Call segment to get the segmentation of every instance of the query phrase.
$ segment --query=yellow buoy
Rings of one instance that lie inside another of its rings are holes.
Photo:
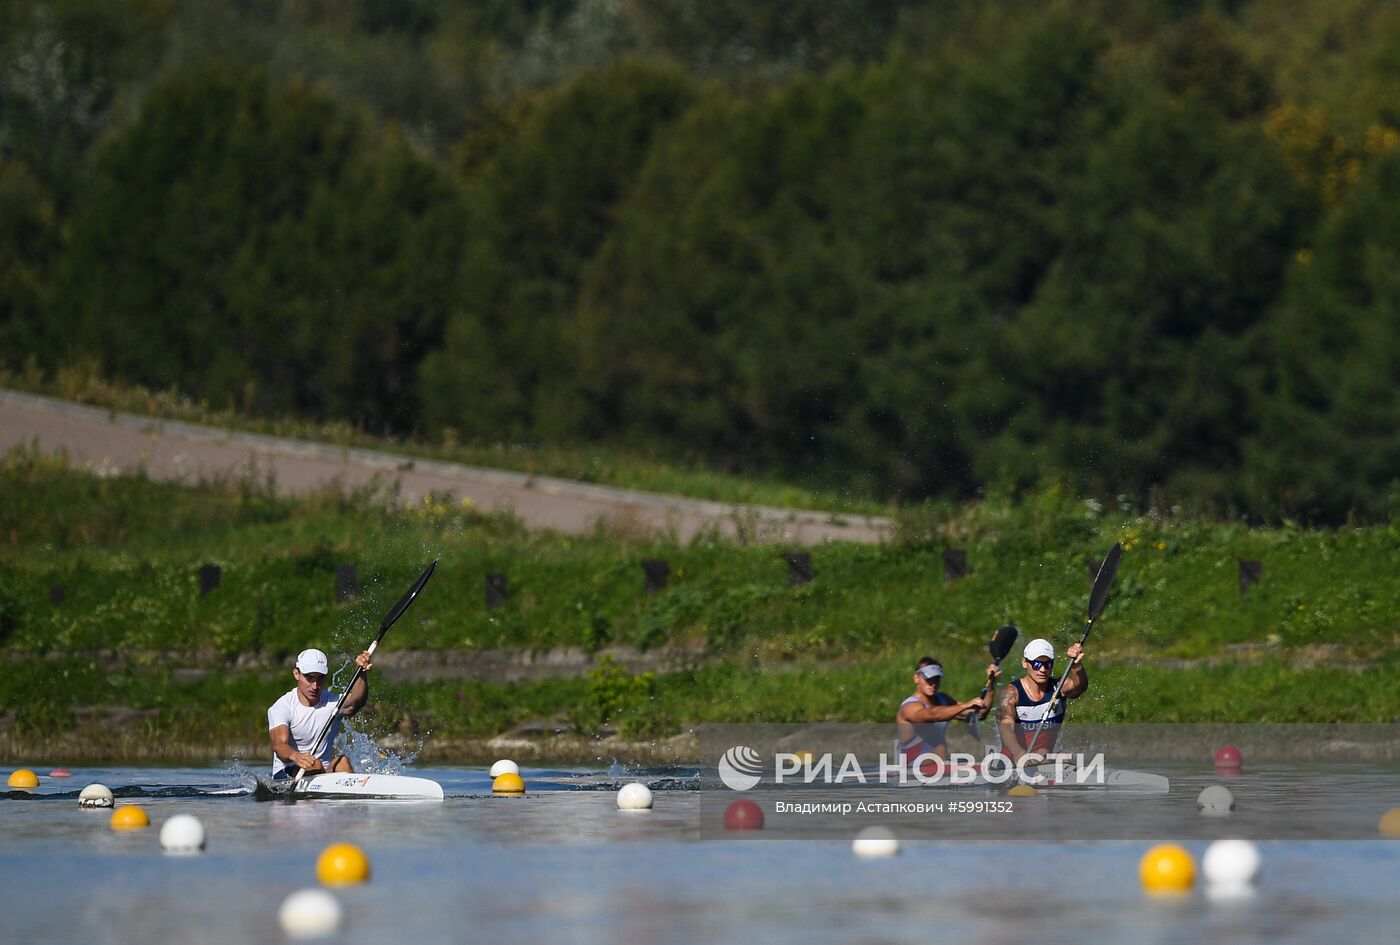
[[[110,820],[110,827],[114,830],[133,830],[145,828],[150,825],[149,817],[142,807],[131,805],[115,808]]]
[[[330,886],[352,885],[366,882],[370,877],[370,864],[362,850],[353,844],[347,843],[337,843],[326,848],[317,860],[316,871],[318,879],[323,885]]]
[[[1378,828],[1381,834],[1388,837],[1400,837],[1400,808],[1395,808],[1388,811],[1381,817]]]
[[[33,788],[38,787],[39,782],[37,776],[34,771],[27,769],[18,769],[11,774],[8,779],[8,786],[12,788]]]
[[[525,783],[519,774],[507,772],[496,777],[493,781],[492,788],[493,792],[499,794],[516,795],[525,793]]]
[[[1189,852],[1177,844],[1164,843],[1153,847],[1146,852],[1140,861],[1139,874],[1142,887],[1149,892],[1182,892],[1190,890],[1194,885],[1196,873],[1195,863]]]
[[[1018,784],[1008,791],[1009,796],[1022,797],[1032,797],[1037,795],[1036,789],[1029,785],[1023,784]]]

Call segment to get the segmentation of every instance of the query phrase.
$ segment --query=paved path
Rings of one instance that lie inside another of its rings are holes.
[[[396,482],[409,502],[435,491],[472,499],[482,509],[512,509],[528,527],[575,533],[591,530],[600,519],[657,532],[674,531],[683,542],[711,528],[732,536],[742,530],[768,541],[807,546],[828,541],[876,542],[891,535],[888,519],[711,502],[371,451],[220,429],[97,408],[30,394],[0,390],[0,449],[36,444],[46,454],[65,450],[72,465],[127,473],[141,466],[153,480],[180,481],[272,474],[277,492],[291,496],[335,484],[347,489],[369,484],[375,477]]]

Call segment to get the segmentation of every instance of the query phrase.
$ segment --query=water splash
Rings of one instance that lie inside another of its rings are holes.
[[[342,726],[340,735],[337,740],[337,751],[347,757],[357,772],[379,774],[402,774],[405,768],[413,764],[424,746],[421,737],[415,749],[400,752],[390,748],[378,746],[370,735],[358,730],[347,721]]]
[[[259,773],[265,776],[270,769],[271,761],[271,750],[266,766],[250,766],[244,763],[243,759],[237,756],[230,760],[226,766],[222,769],[228,780],[230,786],[238,785],[247,788],[250,792],[257,787]]]

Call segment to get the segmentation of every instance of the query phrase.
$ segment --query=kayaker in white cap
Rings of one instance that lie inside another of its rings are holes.
[[[328,662],[326,654],[319,649],[309,648],[298,654],[293,671],[296,687],[277,700],[268,710],[268,723],[274,756],[273,779],[280,780],[295,776],[298,767],[310,774],[325,772],[353,772],[349,758],[334,754],[334,744],[341,718],[355,715],[366,703],[368,695],[367,676],[362,674],[345,697],[327,690]],[[355,662],[367,673],[372,667],[370,652],[357,655]],[[309,754],[328,719],[333,719],[316,755]]]
[[[1054,706],[1048,705],[1056,683],[1054,668],[1056,650],[1048,640],[1037,638],[1026,643],[1021,660],[1025,675],[1004,688],[999,702],[998,723],[1002,751],[1015,761],[1030,751],[1043,755],[1053,750],[1059,729],[1065,718],[1065,700],[1076,698],[1088,690],[1089,682],[1083,662],[1083,647],[1077,642],[1067,648],[1066,657],[1072,661],[1073,667]],[[1035,746],[1028,744],[1043,717],[1046,721]]]
[[[925,656],[919,660],[914,674],[915,692],[901,703],[897,715],[897,749],[907,764],[923,754],[933,754],[947,761],[949,754],[946,741],[946,730],[948,721],[976,713],[981,717],[985,717],[990,707],[990,700],[980,696],[966,702],[960,702],[940,690],[944,670],[936,658]],[[988,672],[996,676],[1000,671],[993,665],[989,665]]]

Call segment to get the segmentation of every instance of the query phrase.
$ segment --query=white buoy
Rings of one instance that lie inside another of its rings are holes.
[[[503,774],[509,773],[518,775],[520,773],[517,764],[513,761],[506,759],[502,759],[494,763],[490,768],[489,775],[493,779]]]
[[[204,848],[206,840],[205,830],[199,819],[189,814],[178,814],[168,819],[162,826],[160,834],[160,842],[163,850],[170,854],[193,854],[201,852]]]
[[[79,796],[79,806],[88,809],[109,809],[113,807],[113,795],[110,789],[104,785],[95,782],[83,788]]]
[[[879,858],[895,856],[900,852],[900,842],[892,830],[881,826],[870,826],[862,829],[852,842],[852,850],[855,855],[862,858]]]
[[[644,784],[633,782],[624,786],[618,791],[616,799],[617,807],[621,810],[650,810],[653,805],[653,795],[650,789]]]
[[[1210,885],[1226,891],[1234,889],[1247,890],[1258,874],[1261,860],[1257,847],[1250,841],[1242,839],[1221,839],[1210,844],[1202,860],[1202,874]]]
[[[1234,809],[1235,802],[1233,795],[1228,788],[1217,785],[1211,785],[1201,791],[1197,799],[1197,806],[1200,813],[1206,816],[1215,816],[1219,817],[1228,816]]]
[[[332,894],[323,889],[309,888],[295,892],[286,898],[277,913],[282,928],[289,937],[301,938],[330,935],[339,930],[343,921],[343,909],[338,899]]]

